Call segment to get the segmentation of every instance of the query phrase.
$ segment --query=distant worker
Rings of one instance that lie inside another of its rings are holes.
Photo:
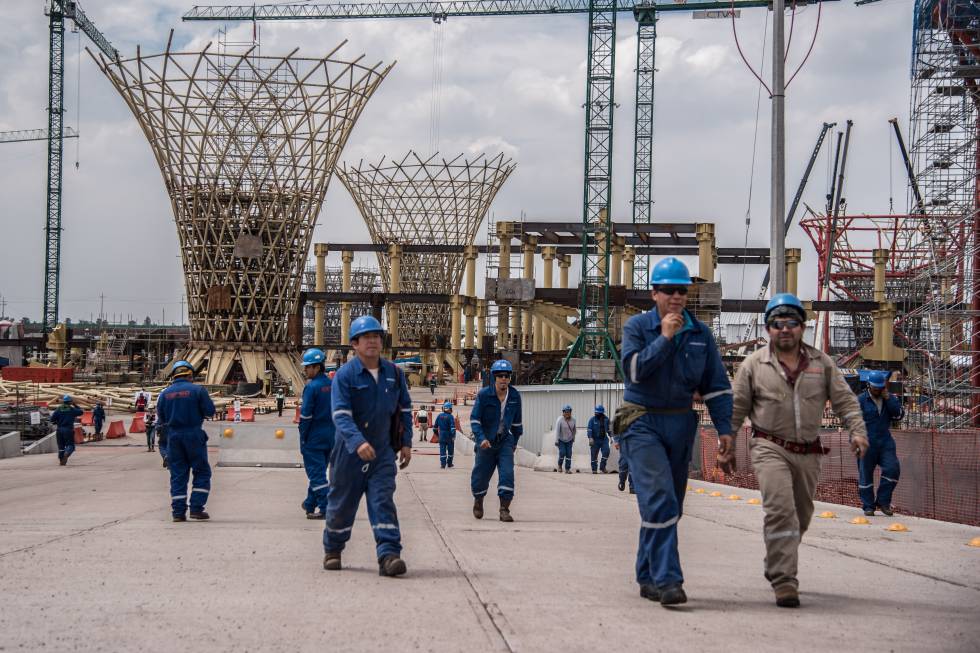
[[[69,458],[75,450],[74,429],[75,420],[82,416],[83,412],[72,400],[71,395],[63,395],[62,404],[49,414],[49,422],[56,427],[56,438],[58,446],[58,457],[60,465],[65,466]]]
[[[136,395],[134,404],[136,412],[143,412],[147,409],[148,401],[147,395],[142,388]]]
[[[157,405],[158,425],[166,429],[167,441],[167,451],[164,466],[169,466],[173,522],[185,522],[189,502],[190,509],[189,516],[197,520],[208,520],[210,515],[204,510],[211,488],[211,468],[208,462],[207,445],[208,437],[202,427],[204,420],[215,414],[215,407],[206,389],[193,383],[194,369],[188,361],[180,360],[175,363],[172,369],[172,382],[158,397]],[[192,471],[193,477],[189,501],[187,489]]]
[[[807,314],[799,299],[790,293],[778,293],[766,305],[765,320],[770,344],[754,352],[743,361],[735,378],[733,423],[740,428],[746,416],[751,420],[752,436],[749,446],[752,465],[761,490],[764,512],[765,576],[774,590],[776,605],[782,607],[798,607],[798,548],[811,520],[822,455],[828,452],[820,443],[820,427],[828,398],[835,412],[846,423],[851,435],[851,449],[860,458],[867,451],[868,443],[859,403],[834,362],[828,355],[802,342]],[[734,434],[719,437],[718,465],[726,472],[734,471]]]
[[[366,495],[368,519],[373,530],[380,576],[397,576],[406,573],[407,567],[400,555],[402,549],[400,529],[394,499],[396,470],[396,451],[399,458],[398,468],[407,468],[412,456],[412,404],[404,372],[392,362],[381,358],[384,330],[379,321],[371,316],[361,316],[351,322],[348,337],[356,355],[339,369],[333,380],[332,405],[337,441],[331,457],[330,482],[324,538],[324,570],[341,570],[341,554],[350,538],[361,498]]]
[[[430,393],[434,396],[438,383],[435,372],[430,375],[429,385]]]
[[[891,500],[893,492],[899,480],[900,468],[895,441],[890,431],[891,422],[903,418],[904,412],[901,402],[898,398],[890,394],[887,388],[889,373],[884,371],[872,371],[869,376],[867,390],[858,397],[869,440],[868,452],[858,460],[859,477],[858,484],[859,493],[865,515],[873,516],[876,508],[889,517],[893,515]],[[874,489],[874,472],[876,467],[880,467],[881,471],[877,494]]]
[[[576,431],[576,424],[575,420],[572,416],[572,407],[566,404],[562,409],[562,415],[557,418],[554,428],[555,445],[557,449],[557,465],[554,471],[561,472],[563,467],[566,474],[571,474],[572,455]]]
[[[587,431],[590,448],[590,455],[592,474],[607,473],[607,462],[610,452],[609,442],[610,428],[608,419],[603,405],[596,405],[594,415],[588,422]]]
[[[435,418],[434,431],[438,436],[440,455],[440,462],[441,468],[453,468],[454,450],[454,443],[456,435],[456,420],[452,412],[453,405],[449,400],[443,403],[443,412]]]
[[[620,454],[625,457],[636,492],[641,521],[636,573],[641,596],[666,606],[687,602],[678,551],[677,523],[681,517],[694,439],[699,425],[698,415],[693,409],[694,393],[698,392],[706,403],[717,432],[725,436],[730,435],[731,386],[714,338],[709,327],[696,319],[685,308],[691,281],[686,264],[669,256],[655,264],[651,277],[654,309],[633,317],[625,324],[622,348],[622,365],[626,376],[623,405],[617,410],[615,430],[620,436]]]
[[[148,412],[146,415],[145,421],[147,448],[148,452],[154,452],[154,436],[157,424],[155,416],[153,412]]]
[[[277,412],[279,417],[281,417],[284,409],[285,396],[282,388],[279,388],[276,393],[275,397],[276,405]]]
[[[427,441],[428,427],[429,427],[428,420],[429,420],[428,413],[423,405],[419,409],[415,414],[415,421],[418,427],[420,435],[420,441]]]
[[[106,416],[105,410],[101,401],[98,401],[93,411],[93,425],[96,436],[100,436],[102,435],[102,430]],[[95,438],[98,439],[102,439],[99,437]]]
[[[513,519],[509,509],[515,492],[514,455],[518,440],[523,433],[521,396],[516,389],[509,387],[513,372],[511,362],[497,359],[492,365],[490,371],[495,382],[478,392],[471,414],[471,427],[475,443],[475,458],[471,478],[471,490],[474,497],[473,513],[475,518],[482,519],[484,512],[484,499],[494,472],[498,473],[499,520],[512,523]]]
[[[307,519],[325,519],[328,492],[328,466],[335,439],[335,428],[332,416],[331,396],[332,382],[325,372],[325,354],[321,349],[311,348],[302,355],[302,364],[308,381],[303,391],[299,423],[300,449],[308,481],[307,495],[302,504]]]

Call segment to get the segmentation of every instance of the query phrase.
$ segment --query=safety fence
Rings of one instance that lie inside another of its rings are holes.
[[[900,479],[892,499],[893,507],[902,514],[980,526],[980,430],[933,431],[893,429],[901,470]],[[847,431],[829,429],[821,433],[821,443],[832,450],[823,458],[817,490],[817,500],[854,506],[861,506],[857,488],[858,471],[856,459],[850,450]],[[737,472],[726,475],[716,465],[717,443],[716,431],[703,426],[700,445],[701,463],[701,476],[704,480],[758,490],[758,483],[751,467],[748,443],[751,435],[746,427],[736,439]],[[876,471],[875,484],[876,489],[880,475]]]

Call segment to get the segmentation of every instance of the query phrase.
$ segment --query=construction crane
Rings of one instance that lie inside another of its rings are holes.
[[[120,58],[117,51],[73,0],[47,0],[44,13],[49,16],[48,125],[46,134],[42,139],[48,141],[45,229],[45,262],[42,331],[47,334],[58,323],[59,304],[62,196],[63,140],[66,136],[63,123],[64,47],[64,32],[65,20],[70,20],[108,57],[114,60]]]
[[[582,269],[580,286],[579,335],[558,372],[562,377],[571,358],[614,359],[617,375],[623,377],[618,355],[610,331],[609,290],[609,248],[599,246],[599,241],[610,242],[612,217],[610,207],[612,160],[616,31],[617,12],[632,12],[637,22],[636,94],[634,148],[633,220],[637,223],[650,223],[652,211],[651,189],[655,42],[657,16],[660,12],[710,10],[722,17],[730,17],[741,8],[770,6],[769,0],[690,0],[667,5],[645,0],[618,5],[616,0],[468,0],[424,1],[398,2],[273,4],[263,5],[195,6],[182,17],[186,21],[275,21],[280,20],[394,18],[426,17],[441,22],[452,16],[517,16],[589,13],[587,80],[586,84],[585,165],[583,201]],[[648,286],[646,257],[635,265],[635,286]]]
[[[31,130],[21,130],[0,132],[0,143],[11,143],[33,141],[50,140],[50,135],[47,129],[33,129]],[[78,138],[78,133],[72,127],[65,127],[61,138]]]

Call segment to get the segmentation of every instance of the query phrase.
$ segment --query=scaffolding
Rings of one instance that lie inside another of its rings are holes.
[[[341,304],[337,302],[324,302],[323,344],[327,347],[347,344],[346,334],[341,334]],[[349,292],[360,293],[372,293],[380,290],[379,271],[365,267],[359,267],[351,270],[351,286]],[[338,266],[327,266],[325,270],[325,292],[343,292],[343,268]],[[315,307],[311,302],[304,305],[303,342],[314,342]],[[315,266],[307,266],[304,272],[303,283],[303,290],[309,292],[315,291]],[[350,315],[357,316],[371,314],[371,305],[367,302],[352,302],[350,306]]]

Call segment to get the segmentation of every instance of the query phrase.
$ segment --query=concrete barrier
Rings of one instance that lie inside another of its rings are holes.
[[[55,432],[53,432],[48,435],[38,440],[23,450],[23,455],[34,454],[44,454],[57,453],[58,449],[58,445]]]
[[[15,431],[0,436],[0,459],[14,457],[22,456],[20,432]]]
[[[557,465],[558,453],[557,448],[554,443],[554,437],[553,432],[547,432],[536,440],[540,442],[541,454],[537,456],[533,465],[528,465],[536,471],[553,471]],[[583,429],[579,429],[573,445],[572,466],[573,471],[591,473],[591,465],[590,448]],[[619,451],[615,449],[610,438],[610,452],[606,467],[607,471],[618,471]]]
[[[276,467],[299,468],[304,467],[299,447],[299,433],[296,427],[284,420],[283,423],[247,423],[243,422],[232,424],[217,422],[207,422],[204,427],[209,437],[209,443],[218,445],[219,449],[217,466],[240,467]],[[281,429],[285,432],[283,438],[275,438],[276,429]],[[232,437],[224,437],[224,429],[232,429]]]

